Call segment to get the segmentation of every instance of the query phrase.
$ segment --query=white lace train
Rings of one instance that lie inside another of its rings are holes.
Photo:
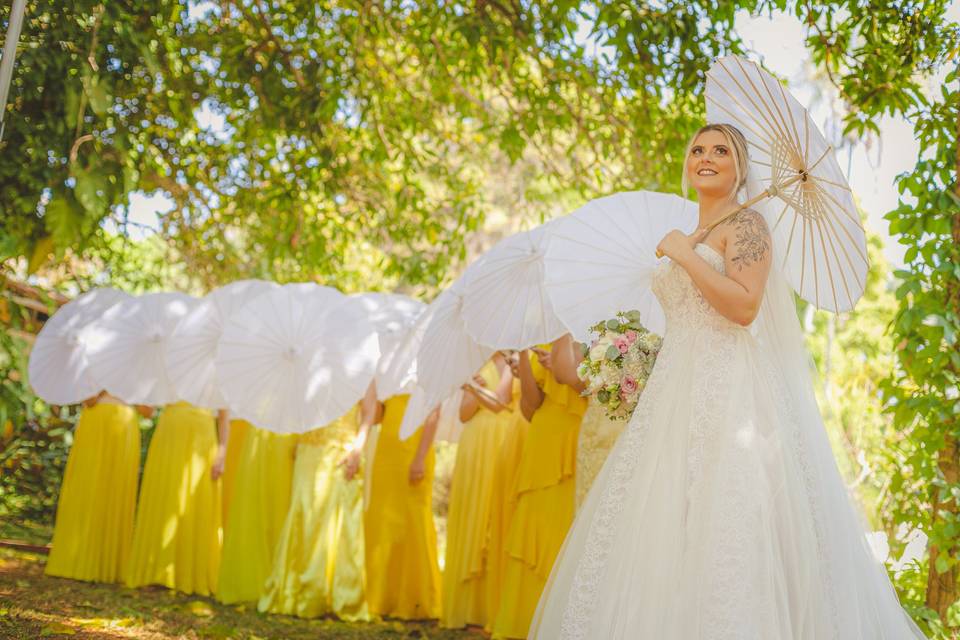
[[[837,483],[824,485],[820,469],[812,470],[798,415],[780,377],[750,331],[723,318],[702,298],[683,269],[665,262],[654,276],[654,290],[667,316],[667,332],[658,361],[634,415],[608,458],[567,537],[541,599],[529,636],[546,640],[698,640],[900,640],[924,637],[900,606],[883,566],[874,560],[862,535],[835,539],[840,531],[823,510],[840,504],[855,518],[834,464]],[[724,259],[705,244],[696,251],[721,272]],[[844,495],[822,496],[827,485]]]

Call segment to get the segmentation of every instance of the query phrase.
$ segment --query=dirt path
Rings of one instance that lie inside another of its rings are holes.
[[[48,637],[69,637],[99,639],[137,638],[151,640],[188,639],[283,640],[355,640],[393,639],[482,640],[485,636],[479,633],[442,630],[431,624],[390,622],[363,624],[349,624],[331,620],[303,620],[286,616],[262,615],[248,608],[223,606],[209,599],[183,595],[160,588],[130,590],[119,586],[87,583],[43,576],[43,555],[10,549],[0,549],[0,638],[33,639]]]

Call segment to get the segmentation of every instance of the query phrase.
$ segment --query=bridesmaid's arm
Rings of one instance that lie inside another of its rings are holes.
[[[360,404],[360,418],[357,430],[357,434],[350,446],[347,454],[340,463],[344,468],[344,473],[347,480],[351,480],[358,473],[363,450],[372,425],[380,422],[382,418],[383,406],[378,400],[375,382],[372,380]]]
[[[218,446],[215,460],[211,469],[211,475],[214,480],[219,479],[224,471],[227,445],[229,440],[230,428],[229,411],[222,409],[217,412],[218,442]]]
[[[497,399],[502,403],[503,408],[508,408],[513,400],[513,382],[514,378],[512,370],[503,353],[499,352],[495,354],[494,359],[497,365],[500,376],[500,380],[496,392]]]
[[[462,423],[465,423],[475,416],[480,407],[480,400],[474,392],[472,388],[469,384],[464,384],[462,388],[464,392],[459,409],[459,418]]]
[[[417,450],[413,461],[409,470],[409,478],[410,484],[415,485],[422,481],[425,476],[425,462],[426,456],[434,442],[438,426],[440,414],[440,408],[436,407],[430,414],[424,423],[423,428]]]
[[[584,391],[586,384],[577,376],[577,368],[583,356],[581,351],[570,334],[566,334],[555,342],[552,349],[553,357],[553,374],[557,381],[573,388],[579,393]]]
[[[521,396],[520,405],[522,414],[527,421],[531,421],[535,412],[542,404],[545,396],[539,387],[534,377],[529,357],[528,351],[524,350],[520,354],[518,365],[518,371],[521,383]]]

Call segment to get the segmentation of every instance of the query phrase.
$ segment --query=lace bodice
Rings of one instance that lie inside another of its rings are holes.
[[[672,261],[666,260],[658,266],[653,276],[652,289],[664,311],[668,335],[686,330],[708,328],[724,330],[743,328],[724,317],[710,305],[695,285],[685,269]],[[725,260],[714,248],[702,243],[695,246],[695,252],[721,273],[725,273]]]

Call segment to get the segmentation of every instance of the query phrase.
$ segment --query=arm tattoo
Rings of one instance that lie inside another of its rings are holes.
[[[762,216],[755,211],[748,209],[737,213],[730,222],[735,227],[735,237],[734,244],[737,250],[737,255],[732,258],[732,262],[737,266],[738,271],[762,261],[770,250],[770,236],[765,222]]]

